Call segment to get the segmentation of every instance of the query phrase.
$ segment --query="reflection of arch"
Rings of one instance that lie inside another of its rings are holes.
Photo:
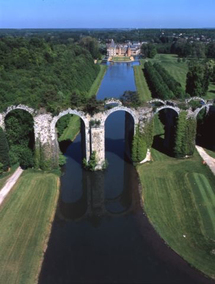
[[[178,107],[174,107],[169,105],[167,105],[157,108],[155,112],[154,111],[154,116],[156,114],[160,111],[164,109],[170,109],[174,110],[178,115],[180,113],[180,109]]]
[[[138,117],[138,116],[134,110],[130,108],[123,106],[116,106],[118,107],[111,108],[111,109],[104,112],[103,121],[104,124],[109,115],[115,112],[120,111],[124,111],[130,114],[134,120],[134,124],[137,125],[139,120]]]
[[[11,111],[18,110],[23,110],[29,113],[33,116],[37,113],[36,112],[34,109],[24,105],[19,104],[21,105],[14,106],[16,105],[8,107],[4,113],[3,112],[4,119]]]
[[[188,103],[192,101],[199,101],[204,103],[205,105],[206,103],[206,102],[203,98],[199,97],[191,97],[193,98],[186,99],[186,103]]]
[[[58,116],[56,116],[52,119],[50,127],[51,133],[51,139],[54,140],[55,140],[56,136],[56,132],[55,127],[58,120],[62,117],[68,114],[71,114],[79,116],[82,120],[84,124],[85,128],[86,129],[88,125],[88,121],[86,117],[84,112],[79,111],[75,110],[73,110],[69,108],[69,109],[66,110],[59,113]]]
[[[208,103],[204,105],[200,108],[197,108],[194,112],[194,118],[198,118],[197,117],[199,113],[202,109],[206,108],[206,114],[208,114],[210,107],[213,106],[213,103]]]

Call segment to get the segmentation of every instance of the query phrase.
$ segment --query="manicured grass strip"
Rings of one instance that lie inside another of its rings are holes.
[[[198,185],[198,189],[201,195],[203,203],[207,210],[211,223],[213,230],[213,232],[212,236],[215,235],[215,195],[208,181],[204,175],[199,175],[201,174],[194,173],[194,178]]]
[[[99,88],[101,84],[103,78],[106,72],[107,68],[107,66],[105,65],[100,65],[100,70],[98,75],[90,89],[89,94],[88,92],[88,97],[93,97],[91,96],[97,95]]]
[[[70,118],[70,119],[68,127],[64,130],[63,134],[59,137],[59,142],[67,140],[69,140],[73,141],[76,137],[80,130],[81,123],[80,118],[76,115],[75,115]]]
[[[148,217],[158,232],[168,245],[192,265],[209,276],[215,278],[215,255],[212,253],[215,248],[215,231],[214,227],[215,211],[215,178],[208,168],[204,165],[198,153],[195,153],[194,157],[189,159],[177,159],[171,158],[153,149],[152,154],[154,162],[137,167],[143,188],[144,207]]]
[[[1,283],[7,284],[20,283],[36,283],[36,280],[43,256],[44,249],[50,230],[50,222],[54,215],[57,203],[59,188],[59,179],[55,174],[27,171],[22,175],[0,210],[0,275]]]
[[[152,97],[151,98],[151,93],[149,89],[146,81],[145,78],[143,71],[143,68],[140,64],[139,66],[135,66],[133,67],[134,69],[135,80],[137,91],[139,95],[141,101],[144,102],[149,101]]]
[[[113,56],[112,61],[118,62],[117,61],[121,62],[122,60],[122,62],[125,61],[130,61],[130,57],[125,57],[127,56],[123,57],[114,57]]]

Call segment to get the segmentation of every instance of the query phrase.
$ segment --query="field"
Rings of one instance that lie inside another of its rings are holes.
[[[139,95],[141,101],[144,102],[149,101],[151,98],[151,93],[149,89],[146,81],[145,78],[143,71],[143,66],[139,65],[140,66],[135,66],[133,67],[134,69],[135,80],[137,91]]]
[[[182,87],[185,88],[186,84],[186,76],[188,69],[187,63],[185,62],[177,62],[178,57],[177,55],[169,54],[158,54],[152,59],[142,59],[141,62],[143,65],[145,61],[150,61],[153,63],[155,63],[156,62],[161,64],[175,79],[176,80],[181,83]]]
[[[59,142],[69,140],[73,141],[76,137],[80,130],[80,118],[76,115],[75,115],[71,117],[69,123],[67,127],[59,138]]]
[[[106,72],[107,68],[107,66],[105,65],[100,65],[100,71],[97,77],[92,85],[88,94],[88,97],[93,97],[91,96],[97,95],[97,93],[101,84],[103,78]]]
[[[112,61],[117,62],[121,62],[126,61],[124,62],[131,61],[130,58],[131,57],[127,57],[125,56],[123,57],[114,57],[113,56]]]
[[[196,151],[193,158],[187,159],[175,159],[165,155],[153,149],[152,152],[153,162],[143,165],[137,167],[143,189],[142,195],[144,202],[144,207],[148,217],[154,227],[167,244],[193,266],[209,276],[215,278],[215,211],[215,178],[206,165],[203,165],[200,157]]]
[[[37,283],[36,279],[39,271],[43,256],[43,253],[50,230],[51,226],[51,220],[53,219],[58,197],[58,193],[59,181],[56,175],[49,173],[36,172],[28,170],[24,172],[13,189],[4,202],[0,209],[0,278],[0,282],[5,284],[22,283]]]

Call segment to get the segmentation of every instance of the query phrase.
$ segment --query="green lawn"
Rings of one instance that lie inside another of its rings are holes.
[[[178,56],[173,54],[158,54],[152,59],[142,59],[140,60],[142,65],[147,61],[151,61],[153,63],[157,62],[161,64],[177,81],[181,83],[182,86],[185,90],[186,86],[186,77],[188,70],[187,62],[177,62]],[[214,99],[215,97],[215,85],[214,83],[210,83],[206,98],[207,99]]]
[[[158,54],[152,59],[142,59],[141,62],[143,65],[145,61],[150,61],[153,63],[157,62],[161,64],[175,79],[176,80],[181,83],[182,86],[185,90],[186,82],[186,76],[188,69],[187,63],[185,62],[181,62],[179,63],[177,62],[178,56],[173,54]]]
[[[149,101],[152,97],[151,98],[151,93],[149,89],[146,81],[145,78],[143,71],[143,66],[141,65],[137,66],[132,67],[134,68],[135,81],[137,90],[137,91],[140,97],[140,100],[143,102]]]
[[[97,95],[99,88],[101,84],[103,78],[106,72],[107,68],[107,66],[105,65],[100,65],[100,71],[97,77],[92,85],[88,94],[88,97],[93,97],[91,96]]]
[[[113,61],[117,62],[130,61],[130,57],[129,57],[123,56],[125,57],[113,57],[112,60]]]
[[[59,142],[69,140],[73,141],[76,137],[80,130],[81,123],[80,118],[79,116],[75,115],[73,115],[70,119],[68,126],[64,131],[62,135],[58,138]]]
[[[207,91],[207,96],[204,98],[209,99],[215,99],[215,84],[211,82],[209,85],[208,92]]]
[[[206,165],[203,165],[200,157],[196,152],[193,158],[185,160],[171,158],[153,149],[152,152],[153,162],[143,165],[137,167],[143,189],[142,195],[144,200],[144,207],[149,219],[157,231],[167,244],[192,265],[209,276],[215,278],[215,254],[213,254],[215,247],[215,178]]]
[[[12,191],[6,199],[0,209],[0,278],[0,282],[5,284],[22,283],[37,283],[37,278],[43,258],[43,253],[51,227],[51,220],[53,220],[58,198],[59,188],[59,179],[55,174],[41,172],[25,171],[20,178]]]

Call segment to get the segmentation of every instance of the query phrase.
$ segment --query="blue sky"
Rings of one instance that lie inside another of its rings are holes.
[[[124,0],[43,0],[0,0],[0,28],[116,28],[172,28],[215,27],[215,0]]]

